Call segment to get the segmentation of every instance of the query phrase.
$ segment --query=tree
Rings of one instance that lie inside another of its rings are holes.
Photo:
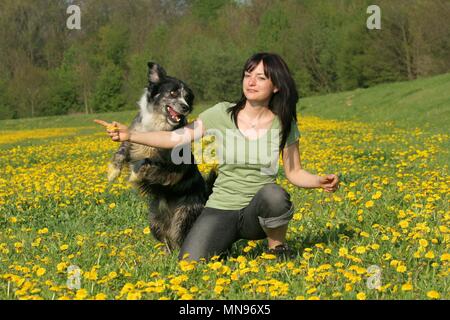
[[[121,69],[116,65],[110,62],[103,67],[97,80],[92,100],[92,107],[95,112],[102,112],[117,111],[123,108],[125,104],[125,99],[122,93],[123,73]]]

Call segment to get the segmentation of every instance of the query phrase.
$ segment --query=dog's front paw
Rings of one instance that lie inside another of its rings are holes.
[[[108,168],[108,172],[107,177],[109,182],[111,182],[113,181],[120,175],[121,169],[114,165],[115,164],[109,163]]]
[[[141,175],[132,170],[131,171],[128,181],[132,183],[136,183],[142,180]]]

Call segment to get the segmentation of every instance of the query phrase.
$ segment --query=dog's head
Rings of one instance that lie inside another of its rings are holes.
[[[148,106],[153,107],[153,112],[157,112],[164,115],[168,124],[174,128],[185,125],[187,122],[187,116],[192,112],[193,108],[194,95],[191,89],[183,82],[175,78],[168,76],[163,68],[159,65],[150,61],[148,64],[148,77],[147,98]]]

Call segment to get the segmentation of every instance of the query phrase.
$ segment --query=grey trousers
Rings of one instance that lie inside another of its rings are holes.
[[[215,255],[220,255],[230,249],[233,243],[240,239],[257,240],[266,238],[267,236],[264,230],[287,225],[293,216],[294,207],[290,200],[290,195],[280,186],[276,184],[267,184],[259,190],[247,206],[239,210],[227,210],[205,207],[189,232],[182,245],[178,258],[182,260],[186,253],[190,254],[185,260],[198,260],[202,258],[208,259]]]

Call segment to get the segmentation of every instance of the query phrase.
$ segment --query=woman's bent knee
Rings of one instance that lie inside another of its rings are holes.
[[[289,193],[285,191],[282,187],[276,184],[270,183],[261,188],[257,195],[260,203],[261,212],[260,216],[267,218],[277,217],[283,215],[291,209],[292,205]]]

